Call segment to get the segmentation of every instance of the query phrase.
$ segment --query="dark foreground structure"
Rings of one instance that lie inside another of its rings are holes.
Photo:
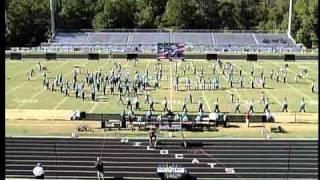
[[[32,178],[32,169],[40,161],[45,169],[46,179],[93,179],[97,176],[94,166],[97,157],[101,156],[104,163],[105,179],[111,179],[115,178],[124,179],[160,179],[157,173],[157,167],[164,164],[169,165],[175,164],[186,169],[194,179],[224,179],[291,178],[318,179],[318,140],[226,140],[213,139],[211,140],[187,140],[187,148],[184,149],[182,140],[160,139],[158,144],[157,149],[147,149],[148,143],[148,139],[129,139],[127,143],[125,139],[111,138],[103,138],[99,139],[89,138],[80,138],[76,139],[64,138],[15,138],[7,137],[5,142],[6,146],[5,174],[7,178]]]

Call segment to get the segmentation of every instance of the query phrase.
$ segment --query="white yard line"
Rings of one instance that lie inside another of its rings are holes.
[[[67,100],[66,96],[65,98],[64,98],[52,109],[55,110]]]
[[[234,87],[235,94],[240,101],[240,102],[244,102],[244,100],[240,95],[237,89],[235,88]],[[226,81],[227,83],[228,81],[228,79],[223,75],[222,74],[221,70],[220,72],[220,67],[217,68],[217,69],[221,74],[221,75]],[[245,103],[245,104],[249,109],[249,107],[248,103]],[[212,63],[212,67],[214,64],[215,63]],[[230,90],[229,91],[230,93]]]
[[[92,113],[96,107],[99,103],[97,102],[95,102],[94,106],[90,109],[89,113]]]
[[[30,100],[32,100],[44,92],[46,91],[42,89],[43,90],[41,90],[36,94],[31,97]],[[22,103],[18,105],[15,109],[19,109],[21,107],[25,104],[27,103]],[[54,68],[55,69],[57,69],[61,67],[64,63],[62,63],[62,64]]]
[[[28,83],[28,81],[23,82],[25,83],[20,84],[20,85],[15,87],[7,92],[6,91],[6,95],[7,95],[15,91],[15,90],[20,88]],[[68,62],[69,61],[66,61],[64,62],[59,65],[55,67],[54,68],[54,69],[58,69],[62,66]],[[12,77],[16,77],[19,73],[14,76]],[[24,69],[23,71],[25,71]]]
[[[60,102],[55,105],[53,109],[55,110],[56,109],[62,105],[67,99],[68,98],[63,98]],[[73,68],[71,71],[64,75],[66,77],[73,73]],[[89,62],[88,61],[80,65],[82,67],[88,64]]]
[[[26,81],[21,84],[17,86],[6,92],[6,96],[15,91],[15,90],[20,88],[28,83],[30,81]]]
[[[32,100],[38,96],[46,90],[40,90],[40,91],[31,97],[30,100]],[[14,109],[19,109],[21,107],[25,104],[27,104],[25,102],[20,104]]]
[[[285,84],[287,85],[293,90],[297,93],[304,97],[306,97],[310,100],[313,100],[313,98],[312,98],[306,94],[302,92],[298,89],[292,86],[291,84],[287,83]],[[271,62],[275,65],[279,66],[281,65],[279,65],[274,62]],[[312,81],[309,80],[311,83]],[[307,80],[309,79],[305,79]]]
[[[281,101],[276,97],[271,94],[268,89],[264,89],[262,90],[266,92],[266,94],[267,94],[277,102],[277,104],[282,105]],[[236,65],[236,64],[232,64],[239,69],[240,69],[239,66]],[[242,72],[247,75],[248,73],[244,71]],[[260,84],[255,81],[255,84],[259,85]],[[253,65],[258,66],[256,64]]]
[[[270,93],[268,89],[263,89],[267,94],[275,100],[276,100],[276,102],[280,105],[282,105],[282,102],[276,97],[271,94],[273,93]],[[259,85],[256,81],[255,83],[258,85]],[[253,64],[256,66],[257,66],[255,63]],[[243,73],[248,74],[246,72]]]
[[[207,99],[203,91],[201,91],[204,98],[207,106],[210,111],[211,113],[212,111],[209,104]]]

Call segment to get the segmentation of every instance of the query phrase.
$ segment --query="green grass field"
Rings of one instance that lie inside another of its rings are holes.
[[[220,107],[221,111],[233,113],[234,107],[230,99],[230,91],[234,92],[236,98],[240,99],[242,113],[248,110],[247,104],[252,98],[254,101],[256,113],[262,113],[264,105],[260,102],[262,90],[269,98],[271,104],[270,108],[272,112],[277,112],[281,111],[282,104],[284,97],[287,97],[289,105],[289,112],[297,112],[299,109],[301,98],[304,97],[307,104],[307,112],[318,113],[318,94],[311,92],[311,81],[318,81],[317,61],[290,62],[276,61],[260,61],[256,62],[238,61],[222,61],[224,64],[228,62],[233,63],[235,70],[235,74],[238,75],[239,68],[242,66],[245,82],[245,89],[239,89],[239,83],[235,83],[235,88],[230,89],[227,80],[227,76],[222,76],[221,69],[217,68],[222,89],[218,90],[191,90],[194,100],[193,104],[188,104],[187,106],[190,113],[197,113],[199,97],[203,97],[206,112],[212,111],[215,100],[219,98]],[[90,93],[87,93],[87,99],[84,103],[81,99],[77,99],[71,90],[71,97],[67,98],[58,92],[47,91],[42,85],[42,78],[38,71],[38,61],[34,60],[22,61],[14,61],[6,60],[6,109],[45,109],[70,110],[79,109],[82,111],[100,113],[120,113],[126,106],[117,103],[117,95],[111,95],[103,96],[102,92],[97,93],[98,98],[101,101],[95,102],[90,101]],[[169,109],[172,108],[174,112],[181,112],[183,100],[189,93],[184,86],[185,79],[190,76],[193,86],[196,78],[191,69],[195,65],[200,72],[200,67],[204,68],[206,80],[212,76],[212,68],[213,62],[202,60],[190,60],[191,67],[184,77],[182,70],[186,63],[178,60],[178,65],[181,85],[180,86],[181,90],[177,91],[172,89],[171,82],[174,78],[174,63],[168,61],[162,62],[163,68],[163,78],[160,84],[160,90],[153,90],[153,87],[148,91],[155,102],[155,107],[156,111],[161,112],[163,108],[162,102],[165,95],[169,101]],[[82,67],[82,72],[88,71],[93,72],[101,68],[103,72],[109,73],[114,66],[114,62],[103,60],[98,61],[76,60],[72,61],[41,61],[42,64],[48,68],[48,77],[52,78],[61,73],[71,81],[73,66],[78,66]],[[143,72],[147,67],[151,76],[151,80],[150,84],[154,85],[155,70],[156,60],[140,60],[135,68],[132,63],[125,60],[117,60],[122,66],[122,68],[129,71],[133,80],[135,71]],[[250,89],[248,80],[251,66],[255,67],[255,76],[258,77],[263,66],[267,80],[266,88],[262,89],[255,83],[256,89]],[[270,72],[272,68],[275,72],[286,63],[289,63],[288,79],[288,83],[278,82],[270,79]],[[295,75],[300,73],[304,68],[308,68],[308,76],[297,83],[294,80]],[[36,76],[32,80],[28,81],[25,74],[32,68],[36,70]],[[143,92],[140,92],[140,99],[142,111],[135,113],[143,113],[147,110],[148,105],[143,103],[144,97]],[[83,73],[79,79],[84,79]],[[238,76],[234,79],[238,82]]]
[[[194,98],[194,103],[187,105],[190,113],[196,113],[198,106],[198,101],[201,96],[204,100],[206,113],[213,110],[213,104],[218,97],[221,111],[233,113],[234,107],[230,99],[230,91],[234,92],[235,96],[240,99],[241,103],[240,111],[244,112],[248,110],[247,103],[249,100],[254,99],[255,109],[258,113],[262,113],[264,105],[260,102],[261,98],[261,91],[264,91],[271,101],[271,112],[277,112],[281,111],[283,97],[287,97],[289,104],[289,112],[298,112],[300,101],[303,96],[306,100],[308,113],[318,113],[318,94],[311,93],[311,81],[318,81],[317,61],[289,62],[288,83],[277,82],[270,79],[270,73],[271,69],[277,70],[286,63],[285,62],[273,61],[261,61],[257,62],[237,61],[222,61],[225,63],[229,62],[233,64],[235,69],[235,74],[239,74],[239,67],[242,66],[245,81],[247,80],[251,65],[255,68],[255,74],[258,76],[263,66],[267,80],[266,89],[262,89],[256,84],[256,89],[245,88],[240,90],[239,84],[235,84],[235,88],[230,89],[226,76],[222,76],[221,69],[216,70],[219,75],[222,88],[219,90],[191,90]],[[82,111],[100,113],[120,113],[126,106],[117,103],[117,95],[110,95],[109,90],[105,98],[101,91],[98,94],[100,100],[96,102],[91,102],[89,92],[85,102],[74,97],[75,95],[71,91],[71,97],[66,98],[59,92],[55,92],[47,91],[42,85],[42,78],[38,71],[38,61],[34,60],[22,61],[12,61],[6,60],[6,110],[23,110],[27,113],[36,113],[28,109],[37,110],[70,110],[79,109]],[[25,119],[26,120],[12,119],[6,116],[6,135],[17,135],[68,136],[75,131],[79,124],[86,123],[91,127],[95,129],[94,132],[82,133],[81,136],[100,136],[123,137],[146,137],[147,132],[143,131],[139,132],[123,131],[108,131],[104,132],[100,127],[99,122],[78,122],[72,121]],[[162,81],[160,83],[160,90],[150,90],[148,91],[156,102],[155,107],[156,111],[161,112],[163,108],[162,101],[166,95],[169,102],[169,108],[176,112],[181,112],[183,99],[187,96],[189,92],[185,90],[183,83],[180,91],[173,90],[171,80],[174,79],[174,63],[166,62],[162,62],[164,72]],[[114,67],[114,63],[107,60],[93,61],[76,60],[74,61],[41,61],[42,64],[48,68],[48,77],[51,78],[61,73],[70,79],[72,75],[72,70],[74,66],[81,66],[84,73],[87,69],[91,72],[101,68],[103,72],[109,72]],[[232,123],[238,127],[224,128],[219,128],[219,132],[212,132],[208,131],[200,132],[185,132],[186,138],[195,137],[225,137],[229,138],[246,137],[261,137],[261,123],[254,123],[252,128],[246,128],[244,123]],[[317,119],[316,124],[312,123],[277,123],[265,124],[268,129],[272,127],[280,125],[289,131],[285,134],[273,134],[272,138],[318,138]],[[184,81],[189,76],[194,84],[196,78],[192,71],[192,67],[196,66],[199,71],[202,65],[204,68],[206,79],[212,75],[212,65],[217,62],[212,62],[201,60],[189,61],[191,65],[191,69],[183,76],[182,70],[186,63],[184,62],[178,62],[180,78],[180,82]],[[118,60],[124,70],[128,70],[132,77],[135,71],[143,72],[148,67],[152,79],[154,79],[154,67],[157,61],[153,60],[140,60],[135,68],[132,63],[125,60]],[[294,76],[299,73],[306,67],[308,70],[308,77],[297,83],[294,82]],[[28,81],[26,75],[32,68],[36,70],[36,76],[32,80]],[[148,107],[147,104],[141,103],[142,111],[135,113],[145,113]],[[140,91],[140,103],[144,100],[143,93]],[[163,132],[160,137],[168,137],[167,132]],[[249,87],[249,83],[245,82],[245,87]],[[180,132],[175,135],[180,138]],[[84,74],[79,76],[84,79]],[[151,86],[155,82],[151,80]],[[63,111],[55,111],[60,114]],[[238,77],[234,80],[238,81]]]

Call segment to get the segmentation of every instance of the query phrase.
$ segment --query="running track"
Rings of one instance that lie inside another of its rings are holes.
[[[105,176],[110,179],[116,177],[127,179],[160,179],[156,173],[156,167],[161,163],[170,163],[174,162],[186,168],[191,174],[199,179],[246,179],[291,178],[318,179],[318,140],[235,140],[222,139],[202,140],[191,140],[187,141],[193,146],[185,149],[181,146],[181,140],[160,140],[159,147],[155,150],[147,150],[147,139],[131,139],[126,143],[120,142],[120,139],[112,138],[80,138],[76,139],[64,138],[17,138],[7,137],[5,151],[6,158],[5,173],[7,178],[25,178],[32,177],[32,170],[36,163],[41,162],[45,169],[47,179],[94,179],[96,175],[94,164],[96,157],[102,153],[102,159],[105,165]],[[174,154],[183,154],[184,159],[176,159]],[[234,173],[226,173],[225,168],[234,168]],[[160,154],[161,149],[168,150],[168,154]],[[199,164],[191,164],[195,157],[199,162]],[[207,163],[216,163],[213,169]],[[133,146],[136,142],[141,142],[140,146]]]

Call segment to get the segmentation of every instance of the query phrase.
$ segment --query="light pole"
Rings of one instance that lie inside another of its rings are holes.
[[[287,32],[290,37],[291,34],[291,30],[292,16],[292,5],[293,1],[292,3],[293,0],[290,0],[289,11],[288,26],[288,32]]]
[[[55,28],[54,13],[53,0],[50,0],[50,5],[51,19],[51,41],[53,41],[55,34]]]

